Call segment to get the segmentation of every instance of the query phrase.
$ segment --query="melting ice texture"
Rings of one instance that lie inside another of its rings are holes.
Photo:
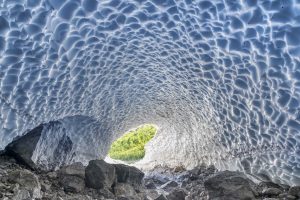
[[[143,123],[154,123],[160,127],[159,133],[148,146],[146,159],[150,163],[164,163],[172,166],[181,163],[190,168],[202,162],[215,164],[222,169],[237,169],[259,174],[265,174],[274,180],[290,184],[300,184],[300,0],[216,0],[212,1],[198,0],[10,0],[0,0],[0,148],[4,148],[15,137],[43,123],[51,121],[67,121],[65,129],[72,144],[82,143],[87,145],[77,145],[75,150],[70,150],[76,158],[85,159],[82,152],[89,152],[95,157],[104,156],[110,143],[126,130]],[[35,155],[35,161],[45,161],[46,152],[52,152],[40,143]],[[54,144],[49,140],[57,137],[45,137],[45,144]],[[80,131],[72,126],[77,127],[82,119]],[[54,134],[50,126],[48,133]]]

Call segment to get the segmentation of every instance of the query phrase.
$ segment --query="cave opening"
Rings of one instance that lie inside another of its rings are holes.
[[[107,157],[104,159],[109,162],[121,162],[125,164],[133,164],[141,160],[145,157],[147,144],[154,138],[157,133],[158,128],[156,125],[152,124],[144,124],[133,128],[126,132],[120,137],[115,140],[111,145],[108,152]]]

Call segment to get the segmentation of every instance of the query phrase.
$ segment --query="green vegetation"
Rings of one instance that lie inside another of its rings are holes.
[[[155,135],[157,130],[155,126],[151,125],[144,125],[140,127],[125,134],[114,142],[113,143],[109,151],[109,155],[111,158],[126,161],[135,161],[143,158],[145,154],[145,150],[144,148],[146,143],[150,141],[154,136]]]

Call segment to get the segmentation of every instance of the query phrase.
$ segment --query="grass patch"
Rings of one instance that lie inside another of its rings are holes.
[[[119,160],[128,161],[134,161],[142,159],[145,155],[145,144],[151,140],[153,138],[157,131],[156,127],[152,125],[144,125],[140,127],[125,134],[114,142],[112,144],[108,154],[111,158]]]

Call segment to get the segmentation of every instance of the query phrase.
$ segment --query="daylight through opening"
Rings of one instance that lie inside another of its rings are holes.
[[[123,161],[127,163],[133,163],[140,160],[144,158],[145,154],[145,147],[148,142],[156,135],[157,131],[157,126],[152,124],[143,124],[145,125],[141,125],[136,128],[130,130],[113,142],[109,150],[108,155],[108,159]]]

